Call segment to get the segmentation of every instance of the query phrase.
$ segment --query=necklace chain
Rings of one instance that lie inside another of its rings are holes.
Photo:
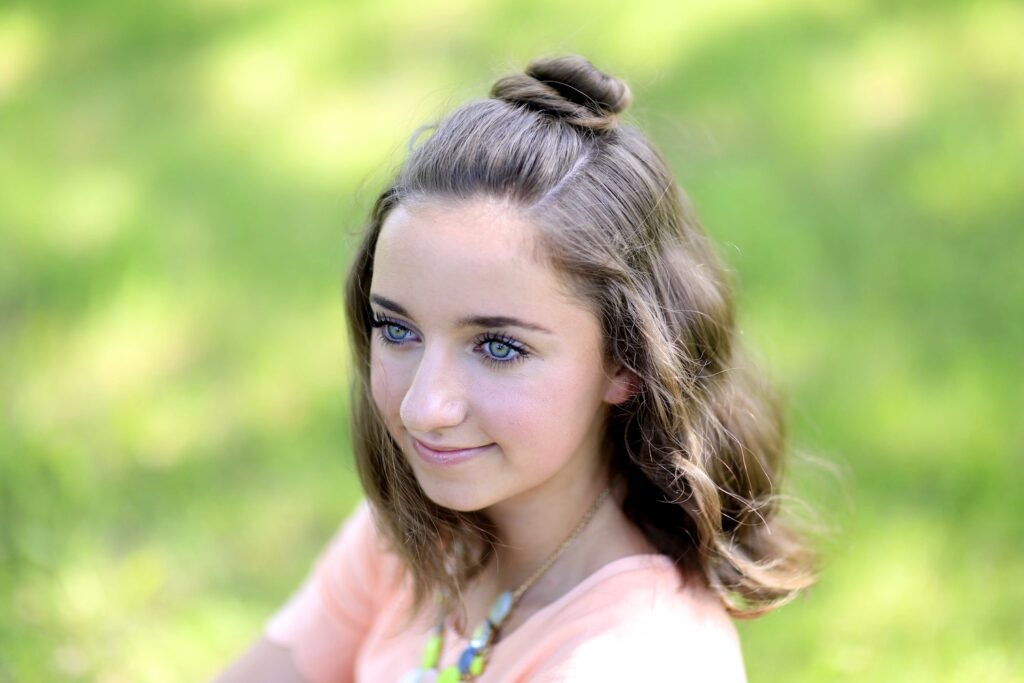
[[[424,650],[421,667],[410,671],[402,683],[425,683],[429,681],[444,683],[473,680],[483,672],[490,650],[495,644],[498,632],[523,595],[553,564],[575,540],[591,520],[610,493],[610,488],[605,488],[600,494],[573,530],[533,573],[513,591],[505,591],[499,596],[490,613],[471,635],[469,645],[462,653],[457,664],[439,671],[439,660],[443,649],[444,621],[438,624],[430,637]]]
[[[610,488],[605,488],[600,494],[574,529],[535,571],[517,588],[512,593],[512,602],[514,606],[521,597],[551,566],[574,541],[590,521],[610,493]]]

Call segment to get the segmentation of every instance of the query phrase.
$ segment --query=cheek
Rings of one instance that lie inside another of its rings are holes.
[[[389,369],[387,363],[383,362],[377,352],[371,351],[370,363],[371,391],[373,399],[379,411],[385,418],[389,418],[398,412],[403,394],[400,379],[394,369]]]
[[[504,431],[518,442],[539,452],[561,451],[575,446],[591,426],[595,413],[600,405],[599,387],[588,373],[572,366],[553,368],[548,372],[517,385],[514,390],[495,390],[486,400],[491,414]]]

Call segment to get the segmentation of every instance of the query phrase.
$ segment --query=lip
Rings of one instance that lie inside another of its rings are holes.
[[[420,458],[431,465],[444,466],[449,466],[458,464],[472,459],[493,446],[494,444],[468,449],[444,450],[438,450],[430,447],[414,438],[411,437],[416,451]]]

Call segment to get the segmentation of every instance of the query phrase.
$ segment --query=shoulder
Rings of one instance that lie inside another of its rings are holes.
[[[402,578],[401,561],[389,548],[383,535],[380,531],[369,503],[363,499],[338,527],[319,552],[304,582],[288,601],[271,619],[268,632],[280,643],[289,639],[284,634],[300,630],[299,624],[326,619],[336,624],[366,622],[381,602],[396,589]]]
[[[269,642],[287,648],[297,670],[309,681],[350,680],[359,650],[374,622],[380,606],[395,593],[395,582],[400,565],[396,556],[388,552],[368,503],[360,502],[322,549],[304,581],[285,604],[266,623],[264,634]]]
[[[357,504],[346,518],[339,524],[322,554],[326,556],[340,548],[354,549],[358,548],[374,554],[379,550],[381,542],[372,509],[367,500],[363,499]]]
[[[317,560],[318,568],[328,582],[345,581],[338,588],[351,589],[351,580],[356,577],[359,584],[367,587],[384,588],[401,577],[401,562],[392,550],[380,529],[370,504],[364,499],[358,503],[351,513],[341,524]]]
[[[547,683],[614,679],[620,676],[623,680],[698,681],[741,683],[746,680],[738,634],[727,612],[711,591],[699,581],[683,581],[670,559],[664,556],[647,555],[623,558],[605,566],[552,607],[557,607],[537,620],[546,643],[529,678]]]

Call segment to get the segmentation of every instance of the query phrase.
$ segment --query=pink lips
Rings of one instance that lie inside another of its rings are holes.
[[[427,446],[414,438],[412,438],[415,449],[420,457],[429,464],[441,466],[449,466],[458,464],[471,459],[490,448],[493,444],[469,449],[451,450],[436,450]]]

